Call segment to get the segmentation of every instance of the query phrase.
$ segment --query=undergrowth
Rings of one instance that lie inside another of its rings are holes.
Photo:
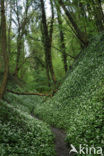
[[[25,156],[55,156],[54,145],[54,138],[48,125],[29,115],[33,113],[34,107],[37,103],[41,102],[41,98],[40,98],[36,96],[20,96],[13,94],[7,92],[4,98],[7,101],[0,101],[0,107],[3,109],[0,109],[0,156],[20,156],[18,155]],[[17,86],[11,82],[9,82],[9,84],[8,88],[14,89],[18,91],[23,91],[25,90]]]

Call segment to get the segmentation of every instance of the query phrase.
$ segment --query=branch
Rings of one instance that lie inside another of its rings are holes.
[[[12,91],[8,89],[7,88],[7,92],[8,92],[19,95],[32,95],[43,96],[47,96],[51,97],[53,95],[39,93],[33,93],[21,92],[22,93],[18,92]]]
[[[17,26],[18,26],[17,22],[12,18],[12,22]]]
[[[52,45],[52,49],[53,48],[60,52],[61,54],[61,49],[58,48]],[[43,41],[36,39],[30,35],[28,37],[32,39],[33,40],[35,40],[41,42]],[[77,57],[76,55],[76,57],[72,56],[69,54],[66,55],[69,56],[74,59],[78,58]]]
[[[58,48],[54,46],[51,47],[55,49],[60,52],[61,52],[61,49]],[[77,58],[69,54],[67,54],[66,55],[71,57],[71,58],[75,59]]]

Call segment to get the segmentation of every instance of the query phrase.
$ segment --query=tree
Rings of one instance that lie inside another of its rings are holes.
[[[48,80],[50,81],[50,73],[52,78],[52,79],[55,85],[56,81],[56,80],[53,68],[52,59],[51,50],[52,40],[53,26],[54,14],[53,5],[52,1],[50,1],[51,3],[51,7],[52,15],[50,29],[48,32],[48,27],[46,17],[45,9],[44,4],[44,0],[40,0],[41,6],[42,22],[42,28],[43,40],[45,52],[45,54],[46,68]]]
[[[7,43],[6,28],[6,22],[5,11],[4,0],[1,0],[1,51],[3,55],[4,63],[4,73],[3,78],[0,89],[0,99],[2,99],[4,95],[6,88],[8,76],[8,67],[9,63],[7,49]]]
[[[59,3],[62,7],[65,13],[73,27],[75,31],[76,35],[80,41],[81,41],[82,45],[86,47],[88,44],[88,37],[86,33],[81,31],[78,26],[76,22],[70,12],[70,10],[69,12],[63,1],[61,0],[59,0]]]
[[[101,0],[92,0],[93,13],[94,13],[95,20],[98,31],[100,32],[104,30],[104,24],[103,26],[104,22],[104,15],[102,9]]]
[[[64,69],[66,73],[68,68],[67,65],[67,56],[66,52],[65,47],[64,35],[62,23],[61,12],[61,11],[60,7],[56,1],[54,1],[56,6],[58,19],[58,23],[60,36],[60,41],[61,47],[60,45],[62,52],[62,58],[64,65]]]
[[[11,0],[10,1],[10,13],[9,18],[8,31],[8,52],[9,56],[11,52],[11,34],[12,20],[12,5],[13,5],[11,1]]]
[[[17,23],[14,21],[16,20],[12,20],[15,22],[18,30],[17,31],[17,52],[16,65],[14,74],[16,78],[17,76],[18,78],[18,73],[20,69],[20,61],[23,44],[24,37],[23,39],[23,37],[26,33],[26,27],[32,17],[33,13],[34,12],[29,13],[28,11],[29,11],[30,4],[29,0],[26,0],[26,4],[24,14],[22,15],[22,19],[20,18],[21,14],[21,11],[22,7],[20,6],[19,5],[17,0],[16,1],[16,8],[14,8],[15,14],[16,12],[17,19]]]

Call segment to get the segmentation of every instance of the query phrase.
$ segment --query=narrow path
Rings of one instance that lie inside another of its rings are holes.
[[[52,131],[55,137],[55,144],[56,152],[57,156],[69,156],[69,151],[65,141],[66,135],[62,130],[55,128],[51,127],[51,131]]]
[[[62,130],[57,128],[51,127],[51,130],[53,134],[55,137],[55,144],[56,156],[71,156],[74,154],[69,154],[69,150],[65,141],[66,135],[64,131]],[[42,120],[38,118],[32,113],[31,115],[38,120],[41,120],[42,122]]]
[[[50,128],[52,132],[55,137],[55,144],[56,156],[73,156],[74,153],[70,154],[72,153],[69,154],[69,151],[71,150],[69,150],[65,141],[66,135],[64,131],[60,129],[52,127],[50,127]],[[42,120],[35,116],[33,112],[33,109],[30,115],[38,120],[42,121]],[[6,99],[5,101],[10,104]]]

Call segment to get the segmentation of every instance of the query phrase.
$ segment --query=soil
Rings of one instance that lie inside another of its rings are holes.
[[[66,135],[62,130],[55,128],[51,127],[51,130],[55,137],[55,145],[56,155],[59,156],[69,156],[69,150],[65,141]]]

